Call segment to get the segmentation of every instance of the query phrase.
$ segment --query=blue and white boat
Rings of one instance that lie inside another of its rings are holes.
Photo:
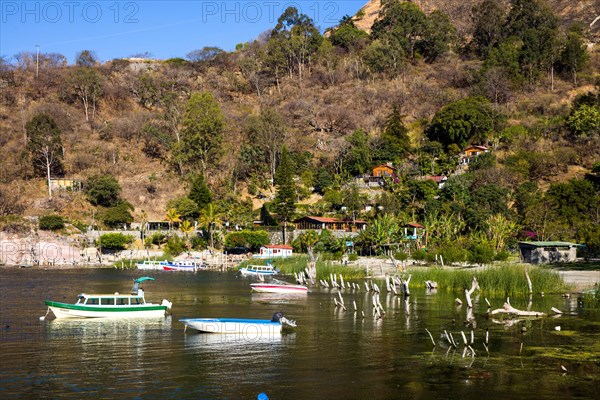
[[[270,265],[248,265],[239,269],[240,273],[245,276],[272,276],[278,274],[278,270],[274,266]]]
[[[271,335],[281,333],[282,329],[284,325],[292,327],[296,327],[295,321],[289,320],[283,316],[282,312],[276,312],[271,320],[251,319],[223,318],[201,318],[179,319],[184,324],[186,331],[188,327],[203,333],[240,334],[256,335],[259,334],[267,334]]]

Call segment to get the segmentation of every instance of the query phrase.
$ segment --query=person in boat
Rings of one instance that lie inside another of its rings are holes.
[[[275,312],[272,318],[271,322],[280,322],[281,318],[284,316],[282,311]]]

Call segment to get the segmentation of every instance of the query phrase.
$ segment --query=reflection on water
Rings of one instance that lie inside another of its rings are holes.
[[[457,294],[413,289],[409,298],[381,292],[378,299],[386,313],[380,317],[373,313],[374,294],[361,291],[343,290],[344,309],[333,302],[340,297],[335,290],[317,289],[305,296],[282,297],[250,292],[248,281],[230,274],[206,273],[188,274],[158,273],[148,290],[154,298],[173,299],[173,315],[165,318],[120,320],[70,319],[38,321],[45,311],[44,299],[72,299],[79,288],[101,292],[109,291],[138,276],[137,271],[97,270],[44,271],[40,270],[0,270],[0,398],[60,398],[253,399],[262,391],[274,399],[356,399],[429,398],[551,399],[559,392],[562,399],[597,397],[600,367],[600,314],[582,310],[570,300],[557,296],[510,298],[515,308],[548,311],[552,306],[567,311],[562,317],[514,320],[501,316],[497,322],[486,317],[487,305],[474,295],[475,307],[471,312],[454,304]],[[178,319],[208,316],[268,319],[278,310],[298,322],[298,328],[275,335],[201,334],[185,329]],[[505,299],[489,298],[493,308],[501,307]],[[444,333],[452,334],[457,346],[451,345]],[[435,347],[425,329],[432,333]],[[471,348],[464,344],[463,333]]]

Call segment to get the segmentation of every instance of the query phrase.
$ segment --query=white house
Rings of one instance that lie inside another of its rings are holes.
[[[254,255],[254,258],[284,258],[292,256],[293,247],[287,245],[267,245],[260,248],[260,253]]]

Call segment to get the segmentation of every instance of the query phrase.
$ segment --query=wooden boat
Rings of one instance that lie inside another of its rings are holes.
[[[149,317],[159,317],[164,316],[171,307],[171,303],[167,300],[163,300],[160,304],[146,303],[144,292],[140,285],[142,282],[155,279],[148,277],[142,277],[135,280],[132,290],[130,294],[122,294],[118,293],[110,294],[89,294],[83,293],[78,295],[78,300],[75,304],[50,301],[45,301],[45,304],[49,307],[46,315],[51,311],[58,318],[126,318]],[[43,320],[46,316],[39,318]]]
[[[270,265],[248,265],[245,267],[240,268],[241,274],[247,276],[270,276],[275,275],[279,272],[274,266]]]
[[[295,321],[286,319],[281,312],[276,312],[271,320],[251,319],[223,318],[202,318],[180,319],[179,321],[185,325],[185,329],[191,328],[200,332],[207,333],[234,334],[232,333],[253,335],[262,334],[267,334],[271,335],[281,333],[282,329],[284,325],[295,327],[296,325]]]
[[[252,291],[260,293],[268,293],[291,294],[308,294],[308,287],[301,285],[290,284],[280,281],[274,280],[269,283],[254,283],[250,284]]]

